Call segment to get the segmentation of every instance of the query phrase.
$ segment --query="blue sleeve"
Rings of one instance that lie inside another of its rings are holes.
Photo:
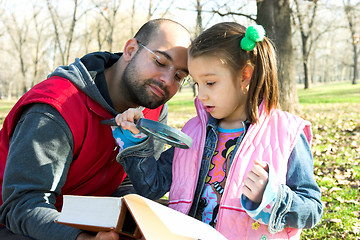
[[[120,152],[117,157],[117,161],[123,166],[125,171],[130,179],[137,193],[150,199],[159,199],[170,190],[172,179],[172,164],[174,153],[174,146],[161,154],[158,160],[154,157],[153,142],[151,136],[144,141],[144,142],[127,148]]]
[[[260,204],[256,203],[255,203],[250,200],[243,194],[242,194],[241,198],[241,202],[243,207],[249,216],[260,223],[268,225],[270,220],[271,213],[274,205],[276,201],[277,192],[277,188],[272,183],[276,183],[276,176],[274,172],[270,167],[269,169],[269,176],[268,183],[265,189],[262,200]]]
[[[321,199],[321,192],[315,180],[313,172],[313,159],[310,147],[305,135],[302,132],[289,158],[286,185],[279,185],[275,204],[270,217],[269,230],[272,234],[280,231],[287,227],[302,229],[305,228],[312,228],[321,220],[323,209]]]
[[[119,147],[119,151],[125,150],[124,149],[138,144],[146,140],[147,137],[148,136],[140,132],[139,134],[134,134],[129,130],[125,130],[121,128],[123,127],[117,126],[111,126],[112,133],[114,138],[116,142]]]
[[[321,200],[321,192],[314,178],[313,171],[313,159],[310,147],[304,134],[301,134],[290,156],[288,164],[287,180],[286,185],[279,185],[277,188],[272,185],[275,177],[270,167],[269,176],[269,180],[265,190],[261,204],[254,203],[243,195],[241,196],[242,205],[250,217],[262,224],[268,225],[270,233],[274,233],[282,231],[285,227],[289,227],[301,229],[304,228],[310,228],[320,221],[323,212]]]

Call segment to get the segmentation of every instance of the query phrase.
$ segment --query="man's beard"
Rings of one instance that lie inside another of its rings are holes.
[[[128,97],[134,104],[152,109],[154,109],[165,103],[169,98],[169,93],[168,89],[164,86],[162,82],[151,79],[141,79],[136,70],[136,64],[135,62],[136,56],[134,56],[124,70],[122,77],[123,88],[125,86]],[[161,98],[150,92],[149,93],[148,86],[150,85],[156,85],[164,91],[165,95]]]

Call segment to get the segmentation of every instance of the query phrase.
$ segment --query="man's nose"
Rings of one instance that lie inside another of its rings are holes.
[[[173,68],[168,68],[170,69],[165,69],[163,70],[160,78],[162,82],[166,85],[169,85],[179,87],[179,85],[177,81],[176,82],[174,75],[175,77],[175,72]]]

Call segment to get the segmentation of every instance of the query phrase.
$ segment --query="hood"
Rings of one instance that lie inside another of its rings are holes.
[[[120,58],[121,54],[115,54],[107,52],[95,52],[86,55],[80,59],[76,58],[74,63],[73,63],[68,66],[60,66],[52,73],[47,77],[57,76],[65,78],[69,80],[73,83],[87,95],[92,99],[97,102],[108,111],[116,116],[117,112],[111,105],[111,100],[106,101],[106,98],[111,99],[109,98],[107,88],[101,87],[102,86],[106,86],[106,84],[101,84],[102,81],[105,81],[104,70],[112,65]]]

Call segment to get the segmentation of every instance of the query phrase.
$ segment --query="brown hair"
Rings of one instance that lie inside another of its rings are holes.
[[[271,108],[276,108],[278,101],[278,83],[275,50],[271,41],[267,38],[260,42],[257,42],[253,51],[246,51],[240,48],[240,41],[245,35],[246,28],[243,26],[234,22],[223,22],[215,25],[206,30],[197,37],[192,43],[189,50],[189,55],[192,57],[204,56],[205,55],[219,57],[223,63],[227,66],[234,75],[242,69],[248,64],[254,67],[254,70],[250,82],[247,100],[247,104],[246,113],[251,123],[257,122],[258,118],[258,107],[264,99],[266,112],[269,115]]]

